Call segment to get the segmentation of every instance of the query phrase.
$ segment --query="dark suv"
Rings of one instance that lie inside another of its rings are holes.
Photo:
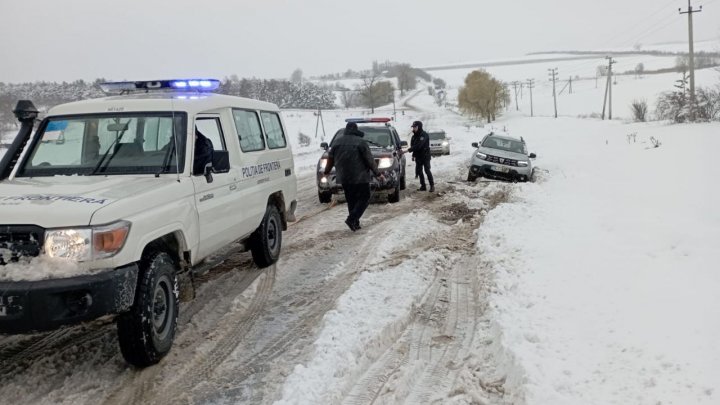
[[[405,189],[406,159],[401,148],[407,146],[407,141],[401,141],[396,129],[390,125],[391,118],[350,118],[345,121],[357,123],[360,130],[365,134],[363,139],[367,141],[379,170],[385,176],[385,181],[381,183],[376,178],[371,181],[371,188],[375,191],[386,193],[389,202],[394,203],[400,201],[400,190]],[[328,176],[323,175],[327,163],[328,151],[333,145],[334,141],[344,133],[344,128],[340,128],[335,134],[329,145],[324,142],[320,145],[325,150],[317,165],[317,176],[318,196],[320,203],[330,203],[333,194],[339,194],[342,190],[342,185],[336,182],[334,167]]]

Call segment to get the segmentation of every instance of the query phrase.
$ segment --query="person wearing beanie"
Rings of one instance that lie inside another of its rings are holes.
[[[429,192],[435,192],[434,181],[431,171],[431,167],[430,163],[431,157],[429,137],[427,133],[423,129],[423,125],[421,121],[414,121],[411,127],[413,132],[413,134],[408,152],[412,152],[412,157],[416,164],[416,177],[419,177],[420,185],[419,191],[426,191],[425,177],[423,173],[423,169],[427,176],[429,185]]]
[[[361,230],[360,219],[367,208],[371,197],[370,189],[371,173],[383,183],[385,179],[378,169],[367,142],[363,139],[364,133],[359,130],[356,123],[351,122],[346,125],[343,135],[335,139],[328,153],[328,159],[324,172],[327,176],[334,166],[336,170],[337,183],[341,183],[347,202],[349,215],[345,221],[346,225],[353,231]]]

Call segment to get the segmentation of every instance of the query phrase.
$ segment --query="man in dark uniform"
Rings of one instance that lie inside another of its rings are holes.
[[[423,129],[423,125],[421,121],[414,121],[412,125],[413,134],[410,147],[407,151],[412,153],[413,159],[416,163],[416,177],[419,177],[420,183],[420,187],[417,191],[426,191],[425,179],[423,173],[423,168],[427,176],[430,188],[428,192],[434,192],[434,180],[431,171],[430,162],[431,158],[429,136]]]
[[[204,136],[197,128],[195,131],[195,146],[193,166],[193,175],[204,175],[205,168],[208,163],[212,164],[213,154],[214,147],[211,140]]]
[[[347,202],[349,215],[345,221],[346,225],[353,231],[361,229],[359,220],[368,206],[370,199],[370,190],[371,172],[383,182],[385,177],[379,172],[367,142],[363,139],[364,133],[359,130],[356,123],[351,122],[346,125],[343,135],[335,139],[328,154],[328,160],[324,172],[325,176],[329,174],[333,166],[335,166],[337,182],[342,185]]]

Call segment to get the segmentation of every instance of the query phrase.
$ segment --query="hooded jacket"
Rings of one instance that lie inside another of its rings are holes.
[[[355,128],[346,128],[342,136],[335,139],[328,153],[328,161],[324,173],[328,175],[333,166],[336,168],[336,182],[342,184],[357,184],[368,183],[372,180],[371,173],[378,177],[380,174],[367,142],[363,139],[364,133]]]
[[[412,152],[412,156],[414,157],[416,161],[422,161],[431,159],[429,136],[423,129],[421,123],[416,131],[411,138],[410,147],[407,152]]]

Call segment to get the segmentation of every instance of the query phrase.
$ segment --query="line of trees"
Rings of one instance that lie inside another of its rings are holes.
[[[319,86],[310,82],[302,82],[302,73],[297,71],[293,74],[292,81],[284,80],[249,79],[245,78],[241,79],[234,75],[225,78],[221,83],[218,93],[266,101],[276,104],[281,108],[315,109],[319,108],[326,109],[335,108],[335,97],[332,86]]]
[[[257,99],[274,103],[283,108],[300,108],[309,109],[322,108],[327,109],[335,107],[335,95],[331,86],[324,87],[307,82],[302,82],[301,71],[293,75],[293,81],[280,80],[240,79],[236,76],[232,76],[223,80],[217,92],[225,94]],[[105,79],[100,78],[90,82],[80,80],[69,82],[33,82],[14,84],[0,82],[0,129],[16,128],[16,122],[12,110],[19,99],[29,99],[41,110],[46,110],[55,105],[82,100],[103,97],[104,93],[99,89],[99,84],[105,82]]]

